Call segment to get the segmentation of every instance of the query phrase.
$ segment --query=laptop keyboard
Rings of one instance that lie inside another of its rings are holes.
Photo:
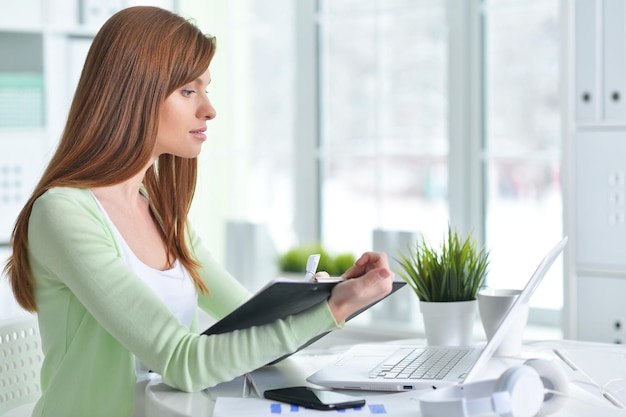
[[[402,348],[392,355],[370,372],[369,377],[373,379],[430,379],[439,380],[444,378],[454,367],[457,363],[471,351],[471,349],[446,349],[441,347],[433,348],[424,347],[426,348]]]

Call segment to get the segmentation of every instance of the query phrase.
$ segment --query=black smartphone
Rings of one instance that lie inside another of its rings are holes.
[[[297,387],[292,387],[268,390],[264,391],[264,398],[274,400],[318,410],[332,410],[359,407],[365,406],[366,400],[328,390],[316,389],[304,386]]]

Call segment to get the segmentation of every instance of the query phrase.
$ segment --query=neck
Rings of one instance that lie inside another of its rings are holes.
[[[132,209],[145,201],[140,192],[141,185],[145,174],[142,171],[141,173],[125,181],[114,185],[102,187],[93,187],[91,190],[101,202],[108,201],[123,205]]]

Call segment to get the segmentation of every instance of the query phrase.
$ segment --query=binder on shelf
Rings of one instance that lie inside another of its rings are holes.
[[[588,131],[574,133],[576,177],[574,192],[576,199],[576,209],[575,228],[577,232],[576,247],[576,262],[579,267],[590,268],[599,268],[603,270],[624,270],[626,266],[626,235],[624,231],[626,224],[626,163],[623,156],[626,152],[626,131],[622,129],[613,131]]]
[[[574,88],[575,94],[575,118],[577,122],[593,122],[599,120],[600,107],[599,75],[597,69],[598,62],[601,58],[598,50],[599,36],[597,25],[598,9],[596,0],[575,0],[575,9],[574,57],[575,63],[575,84]]]
[[[603,39],[602,67],[603,79],[603,120],[609,122],[626,122],[626,18],[626,3],[622,0],[604,0],[602,13]]]
[[[4,73],[0,72],[0,127],[40,127],[44,125],[44,89],[43,74],[33,73]]]

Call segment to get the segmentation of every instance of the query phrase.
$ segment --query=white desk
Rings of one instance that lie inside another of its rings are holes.
[[[157,380],[152,381],[146,388],[146,415],[153,417],[208,417],[213,415],[216,397],[256,397],[254,391],[247,388],[242,377],[198,393],[186,393],[172,389]],[[570,381],[570,396],[561,410],[552,416],[558,417],[593,416],[626,417],[626,410],[617,408],[601,396],[599,390],[591,387],[588,381],[577,372],[567,370]],[[262,390],[280,386],[309,385],[304,378],[325,364],[335,359],[343,348],[333,350],[313,351],[305,349],[282,362],[268,372],[280,373],[282,379],[261,380]],[[526,343],[520,358],[492,358],[480,375],[480,379],[496,378],[508,367],[519,364],[530,358],[557,358],[553,350],[558,348],[563,349],[587,349],[596,351],[605,349],[614,353],[618,346],[614,345],[569,341],[551,341]],[[401,415],[420,416],[419,406],[416,402],[415,409]],[[374,395],[398,395],[391,393],[370,393]],[[416,397],[425,391],[414,391]],[[401,417],[400,414],[394,414],[394,417]],[[399,342],[405,344],[407,340]]]

